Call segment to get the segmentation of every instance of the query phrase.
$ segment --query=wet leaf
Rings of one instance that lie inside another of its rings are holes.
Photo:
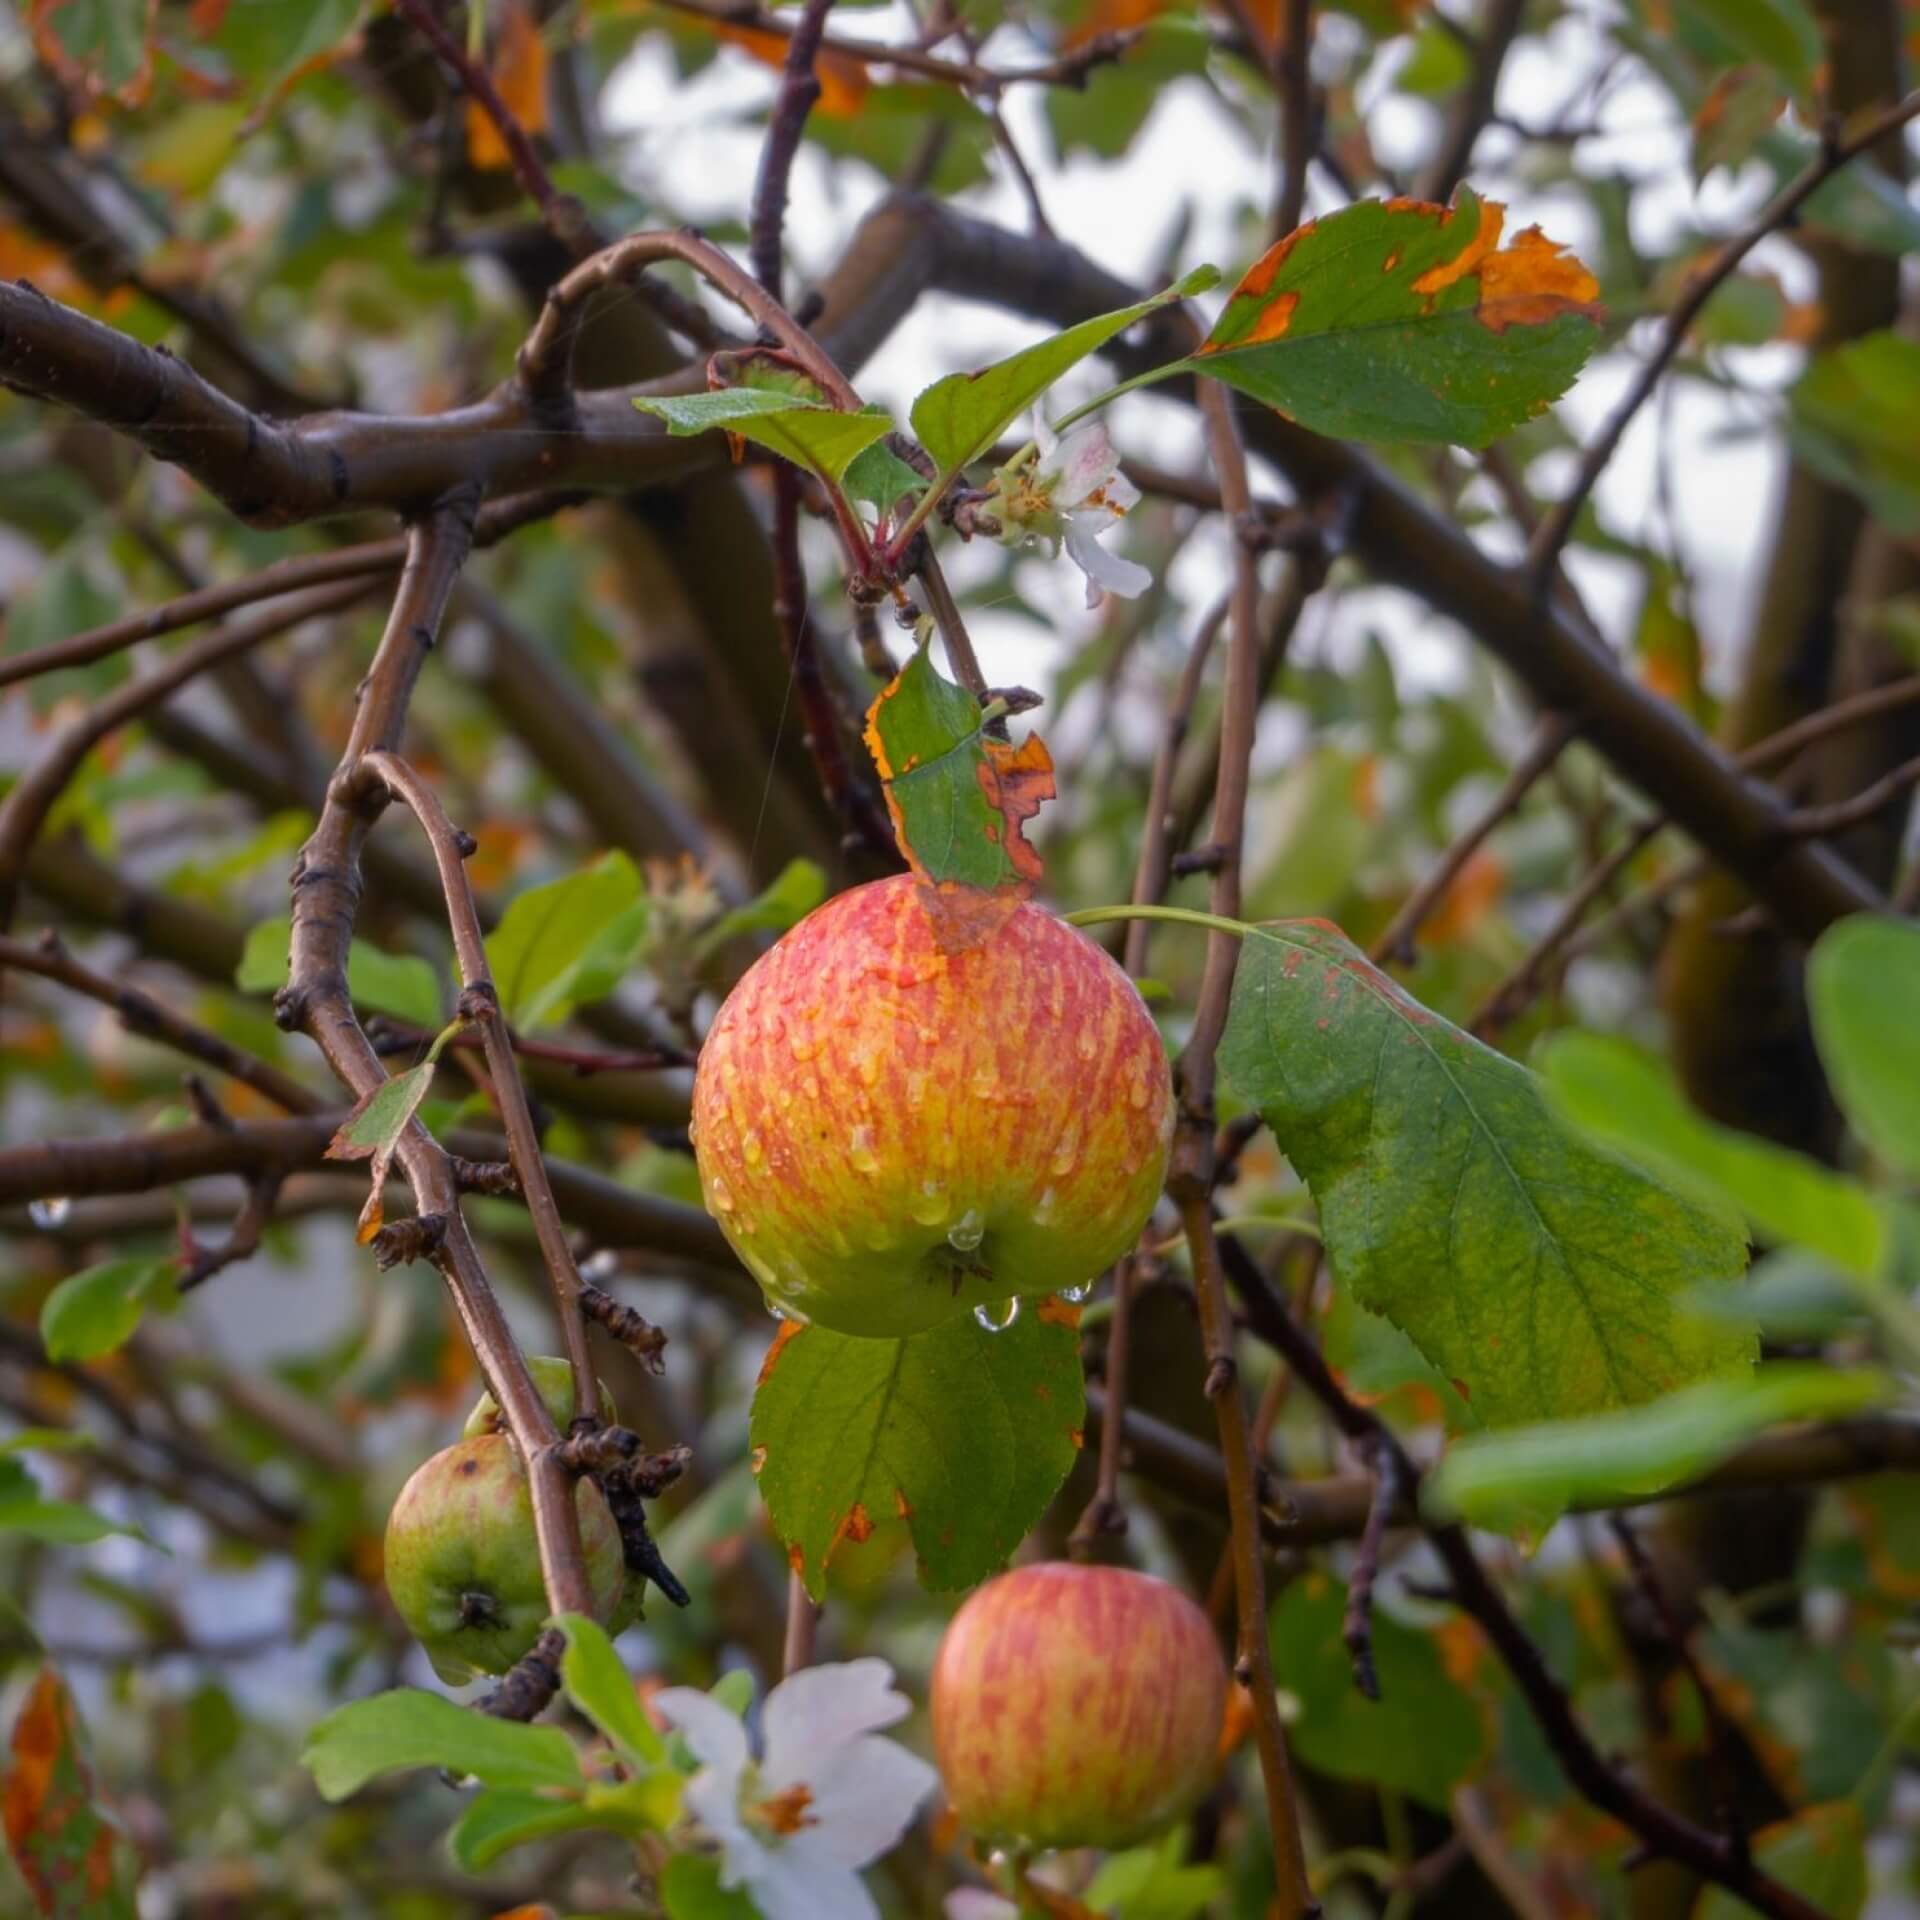
[[[1597,282],[1581,263],[1533,228],[1500,247],[1505,209],[1462,188],[1452,208],[1405,200],[1361,203],[1301,228],[1268,252],[1242,279],[1190,367],[1213,375],[1316,432],[1349,439],[1447,443],[1479,448],[1544,410],[1567,389],[1600,340]]]
[[[384,1224],[383,1199],[391,1163],[403,1136],[432,1083],[436,1063],[432,1057],[413,1068],[394,1076],[362,1098],[328,1144],[326,1158],[369,1161],[370,1194],[357,1222],[356,1237],[361,1245],[369,1244]]]
[[[662,1766],[667,1758],[665,1741],[646,1716],[629,1674],[604,1629],[583,1615],[564,1614],[556,1622],[567,1634],[568,1645],[562,1661],[562,1679],[572,1703],[620,1748],[628,1760],[644,1768]]]
[[[1744,1238],[1723,1214],[1697,1205],[1557,1122],[1535,1076],[1418,1005],[1326,922],[1301,920],[1252,929],[1244,940],[1220,1064],[1235,1090],[1260,1113],[1313,1192],[1334,1275],[1360,1304],[1393,1320],[1463,1395],[1481,1424],[1498,1427],[1644,1402],[1704,1377],[1745,1370],[1756,1351],[1751,1334],[1689,1317],[1677,1298],[1688,1285],[1733,1279],[1746,1267]]]
[[[13,1730],[4,1787],[0,1789],[0,1813],[13,1857],[38,1912],[52,1920],[134,1920],[138,1858],[114,1821],[96,1801],[79,1719],[66,1685],[51,1667],[42,1667],[22,1705]]]
[[[341,1801],[381,1774],[421,1767],[443,1768],[472,1776],[491,1787],[581,1789],[583,1780],[577,1751],[571,1739],[558,1727],[518,1724],[462,1707],[441,1696],[414,1689],[396,1689],[339,1708],[313,1727],[302,1757],[324,1799]]]
[[[1074,1312],[1049,1301],[1029,1301],[1010,1326],[991,1333],[967,1315],[905,1341],[853,1337],[787,1322],[763,1366],[750,1417],[760,1489],[776,1531],[815,1599],[823,1596],[827,1569],[845,1548],[866,1539],[877,1522],[905,1519],[926,1585],[940,1592],[964,1588],[997,1571],[1041,1516],[1073,1464],[1084,1425],[1084,1389]]]
[[[1055,792],[1051,757],[1037,732],[1015,746],[984,733],[981,707],[972,694],[940,677],[923,648],[868,709],[866,740],[880,774],[900,850],[916,873],[931,882],[955,882],[985,890],[1030,890],[1042,874],[1040,856],[1024,837],[1025,824]]]

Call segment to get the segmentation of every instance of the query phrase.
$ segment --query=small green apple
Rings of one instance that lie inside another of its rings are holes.
[[[394,1503],[385,1538],[385,1577],[393,1603],[444,1681],[458,1685],[477,1673],[502,1674],[530,1650],[551,1613],[540,1563],[528,1477],[512,1440],[500,1432],[461,1440],[421,1464]],[[605,1623],[615,1618],[625,1599],[628,1582],[620,1533],[600,1489],[585,1478],[577,1483],[575,1497],[595,1615]]]
[[[523,1359],[535,1386],[561,1436],[565,1436],[574,1416],[575,1400],[570,1362],[561,1356],[527,1355]],[[468,1438],[505,1431],[505,1421],[490,1389],[477,1400],[463,1427],[463,1437]],[[610,1408],[613,1401],[604,1381],[598,1382],[603,1407]]]
[[[961,1824],[987,1842],[1050,1847],[1128,1847],[1143,1841],[1191,1809],[1217,1774],[1228,1677],[1219,1641],[1205,1614],[1183,1592],[1164,1581],[1121,1568],[1048,1563],[1016,1569],[979,1587],[950,1621],[935,1662],[930,1703],[935,1754],[950,1803]]]

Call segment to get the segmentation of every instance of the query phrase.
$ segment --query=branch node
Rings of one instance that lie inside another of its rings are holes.
[[[561,1683],[560,1665],[566,1646],[564,1633],[551,1627],[542,1633],[532,1649],[502,1678],[500,1685],[477,1703],[480,1712],[506,1720],[530,1723],[557,1697]]]
[[[444,1243],[449,1223],[446,1214],[435,1212],[410,1217],[393,1222],[381,1228],[372,1241],[372,1249],[377,1265],[382,1271],[423,1258],[430,1258],[438,1252]]]

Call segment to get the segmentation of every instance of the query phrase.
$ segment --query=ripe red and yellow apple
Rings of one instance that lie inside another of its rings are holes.
[[[959,1608],[943,1638],[932,1678],[931,1711],[935,1753],[950,1804],[962,1825],[987,1842],[1046,1847],[1127,1847],[1146,1839],[1194,1807],[1215,1779],[1229,1677],[1219,1642],[1205,1614],[1182,1591],[1156,1578],[1119,1568],[1048,1563],[1012,1570],[981,1587]]]
[[[536,1537],[530,1484],[514,1442],[505,1433],[483,1433],[441,1450],[417,1468],[394,1503],[385,1538],[385,1579],[394,1604],[442,1679],[457,1685],[478,1673],[503,1674],[531,1649],[550,1614]],[[588,1577],[598,1619],[611,1624],[621,1611],[628,1584],[622,1537],[604,1497],[591,1480],[581,1479],[574,1491]]]
[[[707,1205],[775,1307],[848,1334],[890,1337],[914,1334],[974,1308],[1083,1285],[1133,1246],[1161,1188],[1174,1111],[1169,1071],[1160,1035],[1133,985],[1100,947],[1035,905],[938,892],[904,874],[842,893],[801,922],[747,972],[722,1007],[702,1049],[694,1091],[695,1146]]]

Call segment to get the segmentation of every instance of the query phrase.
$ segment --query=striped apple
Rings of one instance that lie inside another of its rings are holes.
[[[1126,1847],[1148,1838],[1192,1808],[1216,1776],[1227,1692],[1227,1670],[1217,1637],[1204,1613],[1182,1591],[1158,1579],[1121,1568],[1049,1563],[1015,1569],[982,1586],[957,1611],[942,1641],[932,1679],[931,1712],[935,1754],[949,1801],[961,1824],[989,1843],[1046,1847]]]
[[[701,1051],[693,1098],[695,1149],[707,1205],[778,1311],[850,1334],[893,1338],[918,1333],[960,1313],[1083,1285],[1134,1245],[1162,1185],[1174,1113],[1169,1071],[1160,1036],[1133,985],[1100,947],[1028,901],[937,891],[904,874],[844,892],[806,918],[748,970],[720,1011]]]

